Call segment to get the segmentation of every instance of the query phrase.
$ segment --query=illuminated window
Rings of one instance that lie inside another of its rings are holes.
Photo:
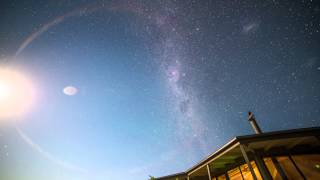
[[[238,167],[233,169],[229,171],[228,170],[228,175],[230,180],[243,180],[242,177],[241,173],[239,168]]]
[[[222,175],[217,178],[219,180],[226,180],[226,178],[227,180],[226,175]]]
[[[240,166],[242,173],[243,176],[245,180],[253,180],[253,178],[249,168],[247,164],[244,164]],[[251,161],[251,165],[254,171],[255,175],[256,175],[258,180],[262,180],[261,174],[260,173],[254,161]]]
[[[292,156],[292,158],[298,167],[302,172],[307,179],[320,179],[320,155],[294,155],[296,156]]]
[[[272,177],[272,179],[277,180],[282,180],[281,176],[280,175],[272,161],[271,158],[264,158],[265,166],[266,164],[268,171],[269,169],[270,174]]]
[[[243,164],[245,165],[241,165],[240,167],[242,174],[245,180],[246,179],[253,179],[249,168],[247,165],[248,164]]]
[[[281,166],[285,173],[289,180],[290,179],[298,179],[296,180],[301,179],[301,180],[303,179],[297,170],[292,162],[289,158],[290,157],[284,156],[280,156],[282,157],[276,157],[276,158]]]
[[[263,180],[259,170],[258,169],[258,168],[254,161],[251,161],[251,165],[253,168],[254,172],[257,177],[258,180]]]

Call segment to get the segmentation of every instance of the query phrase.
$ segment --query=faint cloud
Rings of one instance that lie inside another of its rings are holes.
[[[244,24],[242,27],[242,31],[241,33],[245,35],[253,33],[257,31],[260,25],[260,23],[258,22],[249,22],[251,23]]]

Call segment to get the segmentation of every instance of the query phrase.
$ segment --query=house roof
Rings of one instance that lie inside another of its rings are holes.
[[[158,180],[166,180],[171,179],[175,180],[176,177],[186,177],[187,176],[185,172],[179,172],[181,173],[177,173],[165,176],[155,178]]]
[[[171,177],[178,177],[178,175],[190,175],[199,176],[207,173],[206,165],[209,164],[212,171],[217,173],[221,172],[231,165],[239,161],[239,159],[242,159],[242,154],[240,148],[240,144],[246,145],[247,148],[256,149],[260,149],[266,152],[277,148],[292,149],[298,146],[305,145],[315,146],[320,147],[320,127],[312,127],[310,128],[295,129],[261,133],[263,134],[256,134],[240,136],[237,136],[231,140],[219,149],[205,158],[195,165],[183,172],[167,176],[162,177],[156,179],[167,179]]]

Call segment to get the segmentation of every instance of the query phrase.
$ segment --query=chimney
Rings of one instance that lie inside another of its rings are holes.
[[[256,134],[261,134],[262,132],[262,131],[257,123],[255,118],[252,112],[249,111],[248,114],[248,120],[250,123],[252,127]]]

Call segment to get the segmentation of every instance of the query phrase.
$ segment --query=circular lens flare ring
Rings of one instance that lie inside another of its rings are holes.
[[[8,118],[18,117],[26,113],[32,106],[34,102],[35,96],[35,92],[32,86],[31,82],[27,77],[16,71],[2,68],[0,68],[0,120],[2,121]]]

